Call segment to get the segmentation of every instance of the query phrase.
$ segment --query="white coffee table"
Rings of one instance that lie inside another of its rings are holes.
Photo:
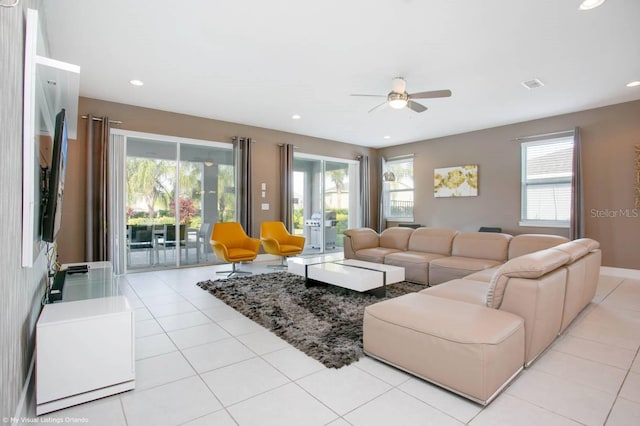
[[[287,259],[289,272],[305,277],[308,285],[313,285],[314,281],[333,285],[360,292],[368,292],[382,298],[386,293],[386,285],[402,281],[406,278],[404,268],[396,266],[368,262],[352,259],[340,259],[321,257],[312,257],[308,258],[298,257],[291,257]]]

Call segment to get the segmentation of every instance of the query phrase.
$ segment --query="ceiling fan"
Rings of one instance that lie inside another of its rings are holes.
[[[391,107],[395,109],[400,109],[407,107],[412,110],[419,113],[427,110],[427,107],[419,103],[413,101],[413,99],[422,99],[433,98],[450,97],[452,93],[450,90],[441,90],[420,92],[411,94],[406,92],[406,82],[404,78],[400,77],[397,77],[392,80],[392,91],[387,94],[386,96],[387,100],[368,111],[371,112],[388,104]],[[386,95],[352,94],[351,96],[382,97]]]

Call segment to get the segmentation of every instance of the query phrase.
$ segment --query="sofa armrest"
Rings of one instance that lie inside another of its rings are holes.
[[[350,245],[350,249],[354,252],[363,249],[379,247],[379,236],[373,229],[369,228],[355,228],[353,229],[348,229],[343,232],[344,235],[349,238]]]
[[[559,268],[536,279],[516,277],[509,278],[506,285],[500,310],[512,313],[524,319],[525,337],[525,364],[529,365],[557,336],[560,331],[562,321],[564,305],[567,273],[566,268]]]
[[[491,308],[500,309],[506,287],[510,278],[519,278],[534,279],[539,278],[546,274],[559,268],[569,262],[570,257],[567,253],[551,248],[524,255],[510,260],[497,269],[491,280],[487,296],[487,306]]]
[[[353,245],[351,236],[346,233],[346,231],[342,233],[344,234],[343,245],[344,257],[347,259],[353,259],[357,256],[355,256],[355,252],[353,249]]]

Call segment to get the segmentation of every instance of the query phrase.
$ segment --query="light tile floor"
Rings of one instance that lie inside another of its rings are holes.
[[[594,301],[535,363],[525,371],[493,402],[485,408],[368,357],[341,369],[328,369],[196,286],[196,282],[216,277],[215,272],[226,266],[209,266],[196,268],[131,274],[119,278],[121,289],[136,309],[136,390],[41,416],[40,422],[72,421],[76,419],[92,425],[338,425],[520,425],[640,425],[640,271],[604,268]],[[255,273],[271,272],[263,262],[250,265]]]

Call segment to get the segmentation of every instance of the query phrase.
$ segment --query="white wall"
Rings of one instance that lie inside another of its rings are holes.
[[[9,417],[15,415],[33,352],[35,325],[40,309],[40,300],[44,291],[45,263],[44,254],[38,258],[33,268],[21,268],[22,174],[22,112],[24,33],[26,7],[37,7],[38,1],[21,1],[17,8],[0,8],[0,105],[0,146],[2,150],[0,157],[0,296],[0,359],[2,364],[0,368],[0,418]]]

